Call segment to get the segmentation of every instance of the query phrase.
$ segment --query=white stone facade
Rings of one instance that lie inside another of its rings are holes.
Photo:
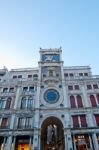
[[[99,150],[99,76],[92,76],[91,70],[89,66],[84,66],[64,67],[62,59],[62,49],[40,49],[40,60],[38,63],[38,68],[33,68],[13,69],[9,71],[5,68],[0,70],[0,150],[50,150],[54,149],[59,150]],[[56,141],[53,139],[49,146],[46,141],[47,127],[49,125],[57,125],[57,134]]]

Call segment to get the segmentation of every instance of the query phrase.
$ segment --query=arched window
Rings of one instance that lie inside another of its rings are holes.
[[[83,98],[79,95],[76,96],[77,102],[78,108],[84,107],[83,106],[82,99]]]
[[[26,107],[26,97],[22,97],[21,104],[21,109],[25,109]]]
[[[70,100],[71,108],[76,108],[75,98],[72,94],[70,97]]]
[[[13,98],[9,97],[6,102],[6,107],[4,108],[9,109],[10,108],[12,99]]]
[[[96,101],[94,95],[90,95],[90,99],[92,107],[96,107],[97,106]]]
[[[27,109],[28,108],[32,108],[33,106],[33,97],[32,96],[28,97]]]
[[[97,94],[96,98],[97,96],[98,105],[99,103],[99,94]]]

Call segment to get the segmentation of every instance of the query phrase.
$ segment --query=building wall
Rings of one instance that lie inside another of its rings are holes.
[[[0,70],[0,135],[1,141],[0,145],[2,150],[6,147],[6,150],[10,150],[10,148],[15,149],[17,143],[21,144],[21,138],[27,141],[29,148],[34,149],[41,149],[40,145],[41,129],[43,123],[47,118],[52,117],[56,117],[62,122],[64,129],[65,149],[69,150],[73,149],[76,150],[78,145],[76,141],[80,139],[88,138],[89,143],[86,143],[90,145],[89,148],[95,150],[99,150],[99,76],[93,76],[91,70],[90,66],[84,66],[64,67],[61,54],[62,53],[61,49],[53,49],[46,50],[40,49],[40,60],[38,64],[38,68],[32,68],[14,69],[9,71],[5,68]],[[47,99],[47,95],[46,91],[51,92],[56,91],[56,95],[59,94],[59,96],[54,103],[51,98]],[[59,58],[55,56],[58,54]],[[18,148],[20,149],[22,145]]]

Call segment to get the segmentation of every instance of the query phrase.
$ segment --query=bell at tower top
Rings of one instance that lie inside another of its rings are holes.
[[[62,53],[61,47],[59,48],[55,49],[57,48],[53,49],[49,48],[51,49],[44,49],[40,48],[40,61],[44,63],[45,62],[49,62],[47,63],[52,62],[60,62],[61,60],[61,51]]]

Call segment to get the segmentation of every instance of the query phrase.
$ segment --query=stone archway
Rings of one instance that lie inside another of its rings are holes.
[[[40,146],[41,148],[39,149],[44,150],[64,150],[65,148],[64,136],[63,125],[62,123],[58,118],[54,117],[49,117],[43,121],[41,128],[41,146]]]

